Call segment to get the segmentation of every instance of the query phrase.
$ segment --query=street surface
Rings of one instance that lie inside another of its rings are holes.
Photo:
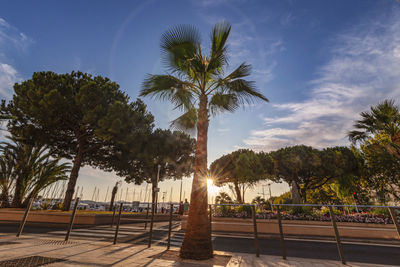
[[[400,245],[392,244],[364,244],[357,242],[343,242],[343,248],[346,261],[365,263],[393,265],[394,266],[400,266]],[[336,244],[333,240],[297,240],[293,238],[285,240],[286,249],[288,258],[292,257],[316,259],[339,260]],[[255,243],[252,235],[243,236],[214,234],[212,238],[214,249],[227,252],[238,253],[255,253]],[[85,228],[73,229],[69,240],[94,240],[112,242],[115,234],[115,227],[105,226],[97,226],[90,228]],[[146,231],[143,224],[120,225],[118,237],[118,243],[148,244],[148,236],[149,224]],[[24,230],[24,233],[56,240],[62,240],[65,236],[66,230],[62,229],[42,228],[27,225]],[[275,238],[259,238],[260,254],[265,255],[281,256],[281,249],[280,240]],[[164,222],[154,224],[152,246],[166,246],[168,234],[168,223]],[[174,222],[171,237],[171,247],[179,247],[184,237],[184,232],[179,230],[180,226],[179,222]],[[17,225],[0,225],[0,236],[16,235]]]

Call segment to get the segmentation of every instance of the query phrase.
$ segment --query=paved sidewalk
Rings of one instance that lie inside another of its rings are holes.
[[[201,262],[191,261],[183,261],[177,258],[177,250],[166,251],[165,246],[155,246],[148,248],[144,245],[124,243],[114,245],[109,242],[89,241],[78,241],[72,240],[67,243],[59,239],[51,239],[39,238],[29,235],[18,238],[7,236],[0,236],[0,266],[8,266],[2,265],[1,261],[34,256],[39,256],[60,259],[64,261],[47,264],[46,266],[145,266],[151,266],[155,267],[174,266],[192,267],[197,266],[226,266],[231,267],[264,266],[279,267],[326,266],[330,267],[343,265],[336,261],[319,260],[292,258],[285,260],[279,257],[262,255],[259,259],[255,255],[238,253],[232,254],[216,251],[217,256],[215,259]],[[384,265],[358,264],[350,263],[346,266],[361,266],[365,267],[380,266]]]

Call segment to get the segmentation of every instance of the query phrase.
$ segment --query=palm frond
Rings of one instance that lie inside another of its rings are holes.
[[[231,93],[236,95],[240,103],[253,103],[255,99],[260,99],[264,101],[269,102],[269,100],[260,92],[256,89],[255,84],[253,81],[249,81],[242,79],[237,79],[232,81],[224,83],[224,87],[227,92]]]
[[[175,77],[171,75],[148,75],[148,77],[144,80],[140,94],[140,96],[145,96],[150,95],[156,98],[163,100],[169,100],[174,104],[176,108],[182,108],[188,111],[192,106],[194,85],[188,82],[182,81]]]
[[[189,76],[193,75],[193,73],[190,73],[191,67],[195,62],[197,58],[198,53],[199,45],[201,41],[199,32],[194,26],[188,25],[179,25],[172,28],[163,34],[161,38],[161,48],[164,56],[163,59],[164,63],[169,70],[173,72],[177,72],[184,73]]]
[[[208,62],[208,66],[207,70],[214,74],[218,74],[222,73],[224,65],[228,64],[227,53],[227,47],[226,42],[229,36],[231,29],[231,25],[226,22],[222,22],[216,24],[213,29],[211,36],[211,47],[210,56]]]
[[[242,63],[231,73],[227,76],[226,76],[224,80],[226,81],[230,81],[236,79],[243,78],[248,76],[251,74],[251,70],[252,68],[250,64]]]
[[[174,128],[178,130],[188,131],[192,131],[195,129],[197,120],[197,109],[193,108],[192,108],[176,119],[171,122],[171,128]]]
[[[227,111],[232,112],[236,110],[240,105],[237,97],[236,94],[225,94],[220,92],[216,92],[218,93],[213,94],[209,103],[209,109],[212,115],[215,115],[220,112]]]

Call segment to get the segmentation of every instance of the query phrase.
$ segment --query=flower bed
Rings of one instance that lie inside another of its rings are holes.
[[[380,224],[393,224],[391,216],[382,214],[380,215],[376,215],[371,213],[363,212],[361,213],[356,213],[347,215],[343,214],[336,214],[335,218],[337,222],[367,223]],[[314,213],[310,214],[298,213],[300,214],[293,214],[289,212],[281,212],[281,216],[282,220],[292,220],[315,221],[331,221],[329,214]],[[251,212],[246,211],[242,211],[238,212],[234,210],[217,210],[214,214],[215,217],[240,218],[251,218]],[[277,214],[274,212],[259,212],[255,215],[257,219],[277,219]],[[398,220],[400,221],[400,217],[398,216]]]

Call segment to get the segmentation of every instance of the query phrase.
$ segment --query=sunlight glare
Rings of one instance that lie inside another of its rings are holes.
[[[216,195],[219,191],[220,189],[221,188],[215,185],[214,184],[212,179],[207,178],[207,186],[209,195]]]

